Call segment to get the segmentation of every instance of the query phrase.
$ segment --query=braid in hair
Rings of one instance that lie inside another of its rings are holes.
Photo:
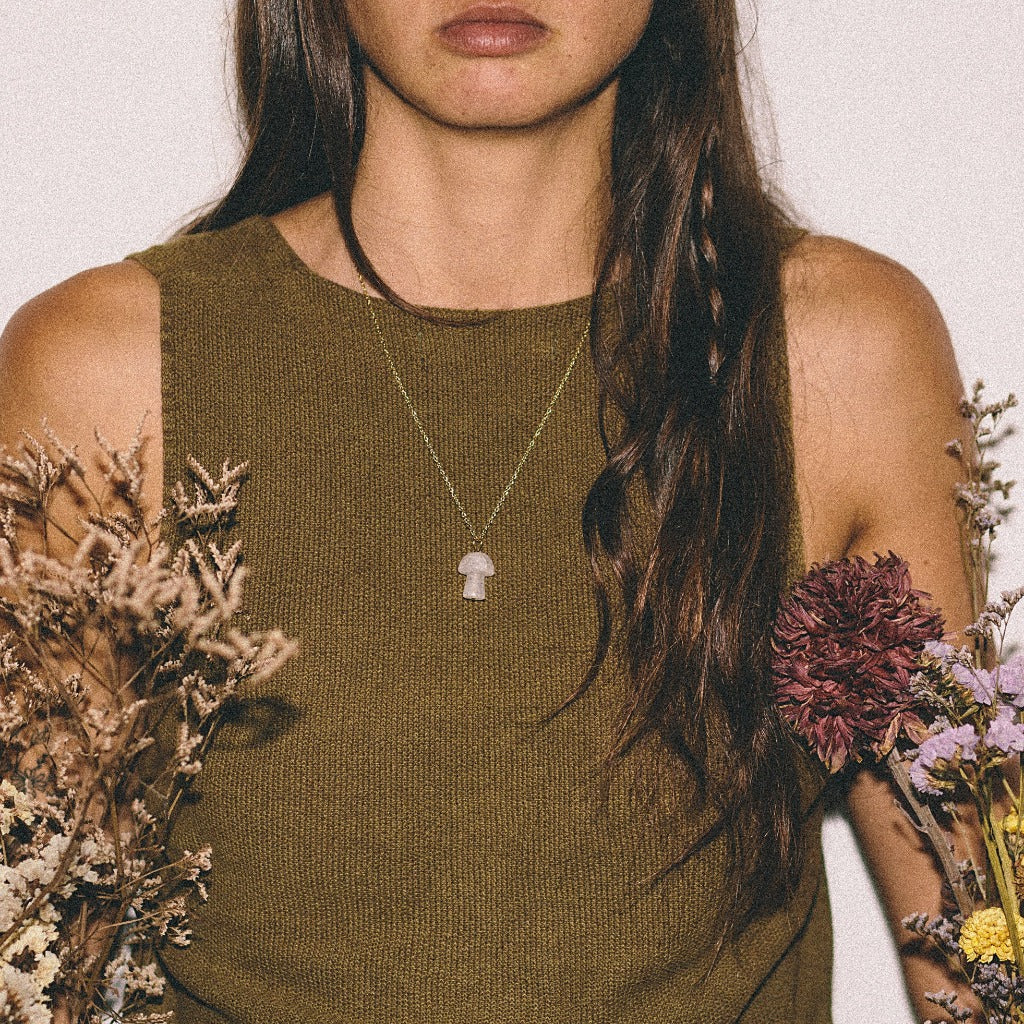
[[[713,384],[717,381],[726,357],[724,331],[724,300],[719,281],[719,266],[718,251],[714,233],[714,219],[715,187],[714,160],[716,145],[716,132],[713,128],[707,134],[702,148],[697,179],[696,228],[693,234],[694,262],[700,269],[700,277],[707,304],[709,326],[708,337],[708,359],[709,379]]]
[[[667,778],[716,810],[717,824],[662,869],[659,879],[679,869],[712,843],[722,842],[730,865],[721,896],[720,934],[723,939],[784,904],[802,872],[801,791],[794,748],[774,709],[769,664],[771,627],[786,579],[793,473],[783,406],[772,400],[778,380],[775,353],[782,339],[780,264],[787,224],[763,192],[743,119],[735,57],[735,11],[725,0],[656,4],[651,27],[621,78],[613,166],[613,215],[599,288],[610,287],[618,300],[621,327],[615,334],[592,330],[595,369],[601,386],[601,409],[616,412],[617,432],[604,434],[609,459],[584,504],[583,525],[597,590],[599,637],[588,674],[567,705],[597,680],[601,664],[615,646],[631,681],[605,766],[609,770],[643,741],[658,741],[687,769]],[[635,520],[636,500],[646,492],[656,531],[653,539]],[[622,618],[613,631],[609,583],[621,596]],[[648,84],[666,64],[674,67],[659,95]]]

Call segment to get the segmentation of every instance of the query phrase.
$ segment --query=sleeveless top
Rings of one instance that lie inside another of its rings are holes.
[[[251,690],[218,732],[195,790],[179,812],[173,845],[214,848],[210,899],[192,911],[192,946],[165,951],[168,997],[180,1024],[678,1024],[827,1024],[830,1020],[831,932],[816,804],[810,812],[806,866],[794,899],[715,954],[726,857],[718,839],[655,885],[651,879],[713,824],[712,812],[666,798],[648,770],[626,761],[601,799],[595,770],[609,743],[623,693],[617,672],[607,670],[585,696],[542,725],[576,687],[592,653],[597,620],[579,520],[583,498],[605,461],[596,427],[596,382],[585,352],[486,540],[496,568],[483,602],[465,601],[457,567],[471,540],[388,369],[363,296],[314,274],[266,219],[256,216],[225,230],[184,237],[134,256],[160,283],[165,481],[183,479],[189,454],[210,468],[247,459],[251,468],[237,516],[248,568],[248,627],[280,627],[301,642],[301,655],[274,679]],[[485,523],[579,342],[590,300],[498,313],[472,325],[437,326],[375,299],[373,305],[406,387],[475,527]],[[799,533],[788,556],[791,576],[803,571]],[[789,403],[785,358],[781,352],[777,400]]]

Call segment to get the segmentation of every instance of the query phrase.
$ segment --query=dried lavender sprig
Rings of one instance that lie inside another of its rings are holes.
[[[948,991],[940,991],[936,992],[924,992],[924,998],[948,1013],[954,1022],[958,1024],[965,1024],[970,1021],[973,1015],[971,1011],[960,1006],[956,994]],[[925,1022],[925,1024],[933,1024],[933,1022]]]
[[[1001,480],[994,475],[1000,464],[992,459],[990,453],[999,440],[997,429],[1002,416],[1017,405],[1016,396],[1011,393],[1003,400],[992,403],[983,402],[984,382],[978,379],[974,384],[971,397],[961,400],[959,411],[971,430],[970,451],[965,451],[963,443],[958,439],[948,442],[946,451],[960,462],[966,481],[957,487],[955,498],[961,517],[961,547],[971,584],[972,616],[976,618],[980,615],[988,591],[991,560],[991,545],[1002,518],[996,508],[996,499],[1008,500],[1015,481]],[[980,644],[984,648],[984,637],[979,637]]]

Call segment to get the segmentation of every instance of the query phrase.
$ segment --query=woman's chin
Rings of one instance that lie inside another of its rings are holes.
[[[572,116],[597,98],[597,94],[604,91],[599,86],[567,93],[562,90],[537,88],[535,83],[523,83],[519,76],[498,76],[491,72],[483,72],[460,78],[413,104],[431,120],[438,124],[466,130],[483,131],[514,131],[552,125],[564,116]]]

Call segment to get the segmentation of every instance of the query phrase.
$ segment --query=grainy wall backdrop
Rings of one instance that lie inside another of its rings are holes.
[[[755,73],[756,116],[766,165],[811,226],[870,246],[908,265],[935,294],[951,328],[965,380],[983,374],[995,395],[1024,385],[1024,83],[1024,0],[988,0],[968,5],[946,0],[762,0],[757,11],[742,0],[748,56]],[[0,7],[4,59],[0,66],[0,323],[36,292],[88,266],[111,261],[167,236],[227,183],[238,152],[226,58],[229,23],[223,0],[105,0],[104,4],[4,1]],[[835,1024],[869,1020],[911,1024],[892,948],[849,829],[838,813],[829,820],[825,837],[836,931]],[[1004,529],[996,587],[1024,581],[1024,512]],[[1010,476],[1024,477],[1023,436],[1011,441],[1004,454]]]
[[[748,25],[757,25],[753,46],[760,54],[764,93],[774,113],[776,142],[763,148],[780,184],[815,229],[849,238],[901,261],[923,280],[935,296],[950,328],[965,382],[983,375],[994,397],[1014,389],[1024,394],[1024,91],[1020,60],[1024,44],[1024,1],[990,0],[968,6],[945,0],[815,0],[760,0],[756,14],[747,9]],[[894,951],[846,820],[837,815],[826,823],[825,842],[835,930],[835,1020],[837,1024],[873,1021],[908,1024],[914,1019],[900,992]],[[1024,582],[1024,492],[1021,513],[1002,532],[995,590]],[[1024,480],[1023,432],[1002,450],[1008,476]]]

